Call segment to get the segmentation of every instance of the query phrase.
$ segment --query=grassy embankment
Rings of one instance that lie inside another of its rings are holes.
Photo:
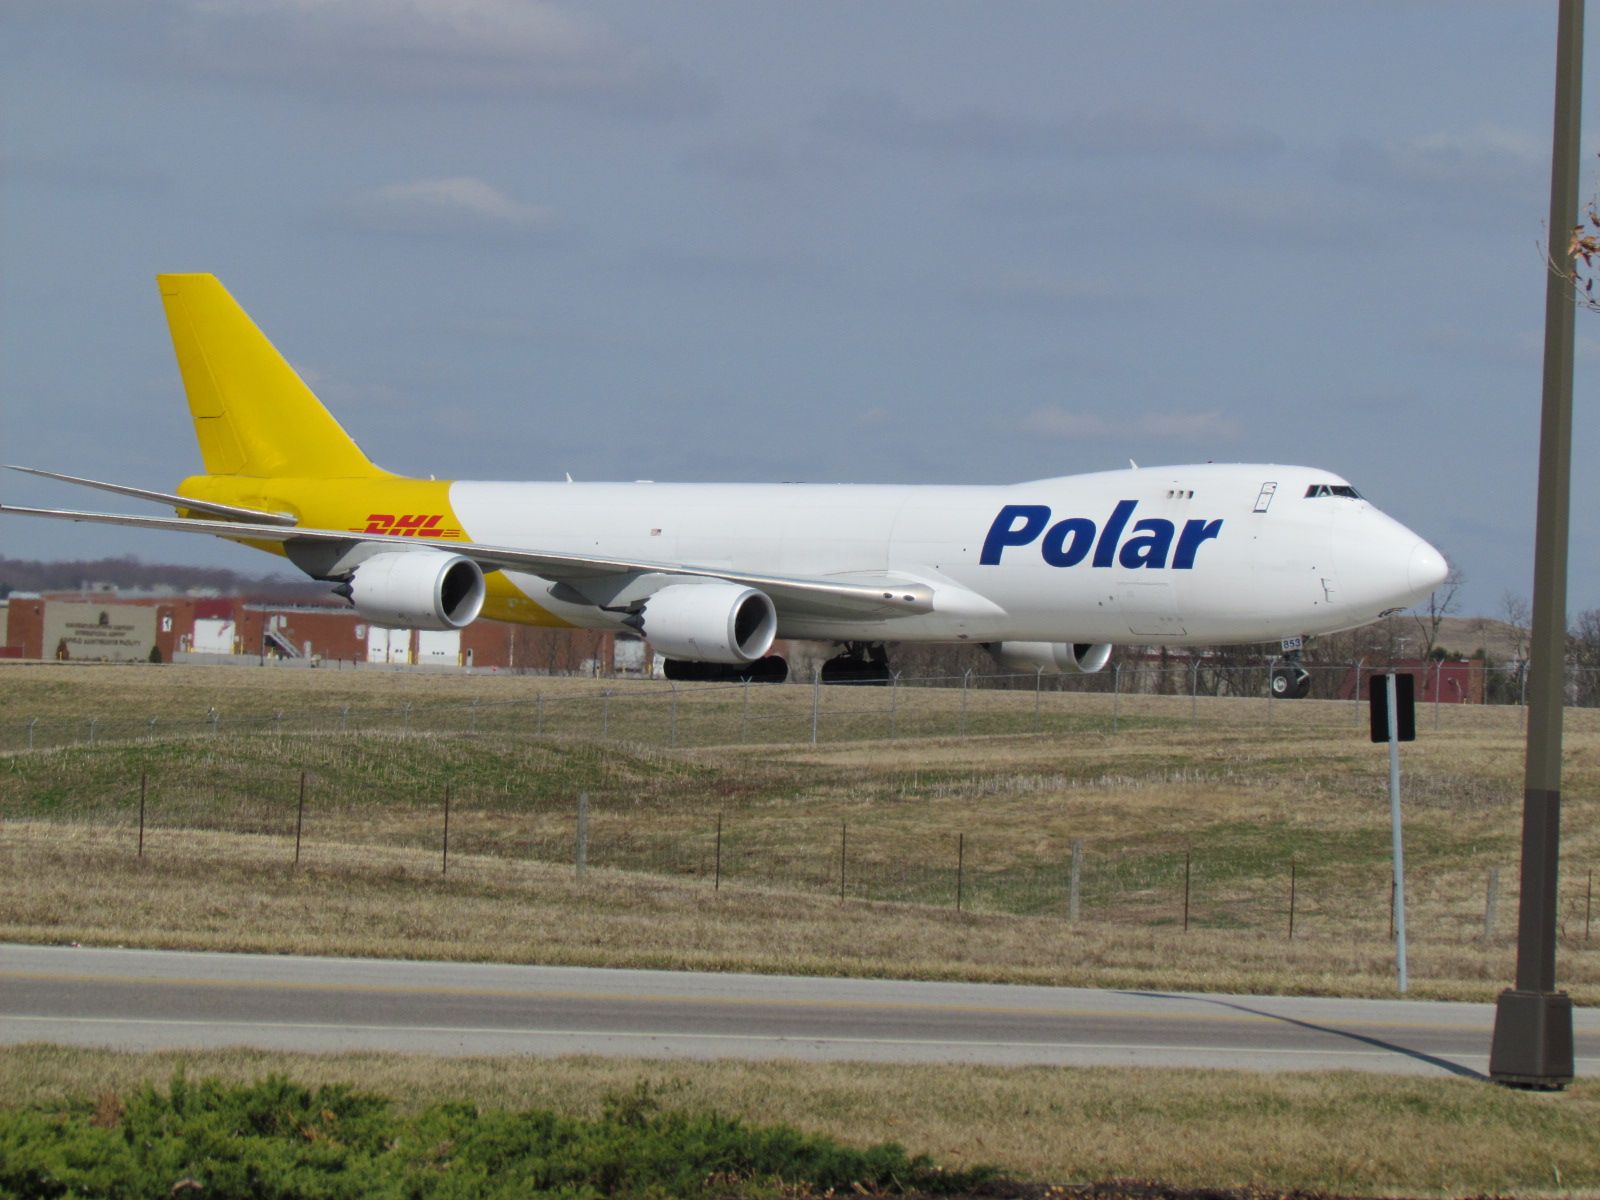
[[[47,1047],[0,1049],[0,1104],[71,1107],[72,1098],[88,1098],[104,1119],[115,1119],[127,1097],[145,1083],[163,1087],[175,1070],[246,1084],[275,1072],[310,1087],[360,1080],[360,1087],[394,1097],[400,1114],[414,1114],[443,1102],[465,1102],[491,1109],[546,1109],[583,1121],[602,1116],[608,1097],[634,1093],[642,1083],[667,1110],[719,1113],[762,1124],[776,1121],[856,1147],[892,1139],[955,1170],[996,1163],[1009,1178],[1065,1183],[1121,1178],[1159,1179],[1192,1187],[1253,1187],[1267,1190],[1318,1189],[1342,1194],[1467,1195],[1593,1194],[1600,1185],[1600,1088],[1586,1080],[1557,1096],[1516,1093],[1466,1081],[1370,1076],[1355,1073],[1280,1075],[1193,1071],[905,1066],[764,1062],[667,1063],[592,1059],[439,1059],[373,1054],[310,1056],[239,1050],[145,1054]]]
[[[1037,724],[1031,696],[971,694],[962,740],[958,692],[900,693],[892,719],[882,693],[825,693],[820,747],[810,748],[807,688],[720,693],[683,690],[674,740],[668,699],[623,692],[603,714],[602,685],[533,679],[77,668],[0,668],[0,726],[36,718],[78,728],[103,713],[98,743],[0,756],[0,938],[501,960],[710,967],[1220,989],[1387,994],[1392,970],[1385,915],[1387,834],[1383,751],[1367,744],[1350,705],[1266,705],[1122,697],[1113,736],[1110,697],[1044,695]],[[1564,1192],[1600,1188],[1599,1093],[1585,1080],[1558,1097],[1519,1095],[1463,1081],[1357,1076],[717,1062],[447,1060],[390,1055],[298,1056],[247,1051],[147,1054],[24,1046],[0,1051],[0,1095],[13,1105],[91,1096],[111,1110],[140,1083],[164,1084],[175,1068],[247,1083],[275,1070],[310,1085],[358,1080],[414,1112],[442,1100],[597,1116],[605,1098],[648,1080],[670,1107],[787,1123],[858,1146],[892,1138],[954,1167],[996,1162],[1012,1176],[1063,1182],[1133,1175],[1185,1184],[1376,1193]],[[1414,991],[1486,1000],[1509,974],[1521,753],[1515,713],[1447,710],[1406,754]],[[1592,1001],[1600,968],[1582,940],[1582,874],[1595,857],[1598,737],[1587,712],[1570,721],[1562,980]],[[580,883],[569,866],[576,792],[592,798],[591,871]],[[1066,921],[1065,867],[1073,838],[1086,846],[1082,920]],[[1485,872],[1504,870],[1500,924],[1482,941]],[[301,869],[292,870],[295,799],[301,770],[310,778]],[[153,739],[107,743],[106,731],[159,716]],[[145,858],[135,858],[139,774],[149,776]],[[452,787],[450,873],[439,873],[444,785]],[[1180,929],[1183,851],[1193,860],[1192,929]],[[965,835],[964,913],[952,911],[956,835]],[[1297,932],[1287,940],[1287,862],[1297,860]],[[710,891],[717,814],[723,816],[724,887]],[[545,693],[546,736],[531,736],[530,686]],[[840,823],[848,824],[846,904],[837,895]]]
[[[1231,701],[1044,694],[974,692],[964,700],[969,737],[953,737],[964,703],[958,690],[824,689],[820,745],[811,747],[809,687],[665,690],[535,678],[421,677],[391,673],[79,667],[0,667],[0,726],[100,723],[96,741],[0,756],[0,938],[214,948],[1256,991],[1389,995],[1386,762],[1346,704],[1278,703]],[[1446,709],[1405,752],[1413,993],[1488,1000],[1511,972],[1521,753],[1516,712]],[[1589,712],[1570,720],[1562,979],[1582,1003],[1600,994],[1600,955],[1583,938],[1586,872],[1600,850],[1600,735]],[[590,796],[589,875],[577,881],[572,868],[576,796]],[[1075,839],[1084,845],[1081,920],[1068,921],[1068,864]],[[301,864],[292,869],[300,772],[309,778]],[[1502,870],[1498,923],[1483,937],[1488,872]],[[144,858],[135,857],[140,775],[148,778]],[[445,786],[451,789],[449,874],[440,872]],[[1190,931],[1182,931],[1184,854],[1191,865]],[[1295,939],[1287,938],[1291,860],[1295,877]],[[720,890],[714,890],[718,817],[722,842]],[[954,912],[959,838],[963,910]],[[136,741],[106,740],[118,728],[143,732]]]

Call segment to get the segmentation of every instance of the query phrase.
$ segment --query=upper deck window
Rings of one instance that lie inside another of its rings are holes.
[[[1352,486],[1341,484],[1314,484],[1309,486],[1305,494],[1306,498],[1314,498],[1334,496],[1355,499],[1360,499],[1359,493]]]

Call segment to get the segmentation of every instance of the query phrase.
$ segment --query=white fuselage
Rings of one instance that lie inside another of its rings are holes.
[[[779,637],[846,640],[957,640],[1195,644],[1264,641],[1354,627],[1422,600],[1445,577],[1445,560],[1429,543],[1364,500],[1330,492],[1346,482],[1328,471],[1296,466],[1204,464],[1114,471],[1001,486],[902,486],[701,484],[453,483],[449,500],[469,538],[478,543],[800,578],[902,577],[934,588],[934,611],[869,622],[780,615]],[[533,575],[507,572],[513,585],[534,603],[576,626],[621,627],[620,615],[563,597],[561,586]]]

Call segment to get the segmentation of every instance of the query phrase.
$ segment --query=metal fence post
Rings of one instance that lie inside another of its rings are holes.
[[[964,863],[964,833],[958,833],[958,855],[956,901],[956,909],[959,913],[963,907]]]
[[[1499,889],[1499,868],[1491,868],[1487,874],[1483,941],[1487,945],[1492,938],[1497,916]]]
[[[474,735],[477,733],[477,721],[479,702],[478,698],[474,696],[470,706],[470,719],[469,732]]]
[[[1081,839],[1074,839],[1071,848],[1071,861],[1069,881],[1069,920],[1073,923],[1077,923],[1080,916],[1081,881],[1083,858],[1083,844]]]
[[[98,718],[90,718],[88,725],[88,744],[92,746],[95,741],[95,731]]]
[[[968,668],[963,672],[962,681],[960,703],[959,736],[966,736],[968,729],[968,693],[972,669]]]
[[[894,741],[897,737],[897,715],[899,682],[901,677],[899,672],[895,672],[891,677],[890,684],[890,695],[891,699],[890,708],[889,738]]]
[[[137,856],[142,859],[142,853],[144,840],[147,782],[147,773],[141,772]]]
[[[1526,697],[1527,687],[1528,661],[1523,661],[1519,666],[1519,699],[1520,721],[1522,728],[1526,731],[1527,721],[1527,701]]]
[[[675,682],[669,681],[671,688],[670,723],[670,745],[675,747],[678,743],[678,706],[679,698]]]
[[[1297,866],[1295,858],[1291,855],[1290,870],[1289,913],[1288,932],[1289,941],[1294,939],[1297,890]]]
[[[587,864],[589,799],[586,791],[580,793],[578,799],[575,857],[576,877],[581,880],[585,877]]]
[[[1190,671],[1191,677],[1191,720],[1195,720],[1198,715],[1198,682],[1199,660],[1196,658],[1191,661]]]
[[[609,713],[611,694],[610,689],[602,689],[602,738],[609,738]]]
[[[1042,732],[1042,677],[1045,669],[1041,666],[1036,669],[1035,708],[1035,733]]]
[[[340,732],[342,733],[347,731],[350,706],[346,705],[341,707],[340,718]]]
[[[840,859],[840,901],[844,902],[846,895],[847,863],[847,823],[842,821],[841,826]]]
[[[1120,708],[1120,682],[1122,667],[1122,663],[1115,663],[1113,674],[1114,685],[1113,704],[1113,734],[1117,733],[1119,728]]]
[[[450,785],[447,781],[444,791],[444,809],[442,847],[442,858],[441,873],[447,876],[448,868],[449,826],[451,791]]]
[[[1183,918],[1183,931],[1188,932],[1190,919],[1191,861],[1191,852],[1186,850],[1184,862]]]
[[[810,742],[814,747],[818,742],[818,735],[820,700],[820,679],[821,665],[815,665],[813,678],[811,724]]]
[[[748,677],[743,681],[739,738],[741,745],[747,741],[747,731],[751,680]]]
[[[220,713],[215,707],[211,707],[208,711],[208,719],[212,727],[211,731],[214,736],[219,733]]]
[[[34,732],[39,719],[34,717],[28,722],[27,729],[27,747],[30,751],[34,749]]]
[[[295,846],[294,863],[297,868],[301,857],[301,847],[307,775],[303,770],[300,775],[295,837]]]
[[[536,692],[535,698],[536,706],[536,734],[542,736],[544,732],[544,700],[542,693]]]
[[[403,734],[409,735],[410,729],[410,722],[412,707],[412,703],[408,701],[403,705]],[[278,714],[280,719],[282,714]]]
[[[1442,674],[1443,660],[1437,660],[1435,665],[1434,708],[1434,728],[1437,732],[1440,728],[1441,710]]]
[[[717,816],[715,842],[714,875],[714,891],[720,891],[721,864],[722,858],[722,815],[720,811]]]
[[[155,740],[155,732],[158,718],[153,716],[148,719],[147,726],[147,740]]]

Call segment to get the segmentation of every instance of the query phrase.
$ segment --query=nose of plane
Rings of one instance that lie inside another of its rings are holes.
[[[1410,554],[1408,569],[1408,582],[1412,591],[1424,595],[1433,591],[1446,579],[1449,569],[1448,564],[1441,553],[1424,540],[1419,539]]]

